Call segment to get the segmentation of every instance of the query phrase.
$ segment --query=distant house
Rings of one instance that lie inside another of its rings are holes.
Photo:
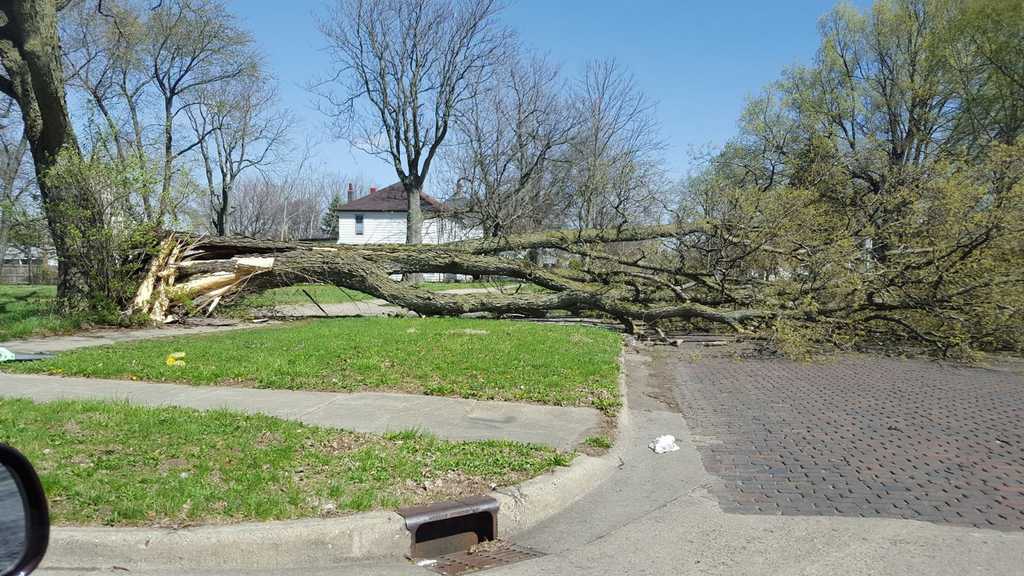
[[[406,192],[400,182],[380,189],[371,188],[369,194],[355,199],[350,187],[348,202],[334,209],[339,220],[337,244],[405,243],[408,202]],[[472,238],[481,236],[477,231],[464,227],[449,206],[428,194],[421,192],[420,203],[423,214],[422,242],[426,244],[436,244]]]
[[[406,243],[406,234],[408,203],[407,195],[401,183],[396,183],[381,189],[371,188],[367,195],[355,199],[351,185],[348,192],[348,202],[334,209],[338,219],[338,244]],[[464,226],[453,207],[421,191],[420,204],[423,215],[422,240],[423,244],[436,244],[481,237],[479,230]],[[426,281],[460,281],[467,278],[461,275],[424,274]]]

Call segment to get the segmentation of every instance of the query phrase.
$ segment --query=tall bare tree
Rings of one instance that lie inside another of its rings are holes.
[[[122,136],[122,124],[114,108],[116,90],[115,79],[119,62],[115,56],[117,35],[110,34],[103,17],[91,3],[74,2],[62,11],[60,18],[60,36],[68,87],[78,89],[86,94],[102,118],[118,159],[124,160],[126,154]]]
[[[568,224],[582,228],[618,226],[654,218],[664,211],[665,206],[658,193],[664,183],[657,153],[661,150],[662,144],[658,137],[658,127],[653,115],[653,104],[639,88],[631,75],[613,60],[591,62],[577,83],[572,99],[576,116],[580,119],[562,163],[565,168],[560,184],[567,196]]]
[[[152,100],[150,92],[154,87],[152,68],[142,59],[151,4],[140,4],[132,0],[106,1],[100,4],[90,1],[80,0],[71,3],[61,12],[60,31],[65,70],[68,76],[68,88],[79,91],[102,119],[107,131],[99,143],[104,146],[113,145],[114,153],[110,155],[123,162],[132,156],[141,160],[147,156],[147,109]]]
[[[143,49],[146,66],[150,69],[162,103],[162,176],[160,196],[154,209],[157,220],[165,216],[172,201],[172,184],[175,172],[174,162],[201,144],[213,129],[180,143],[175,142],[175,125],[185,110],[195,105],[196,100],[188,95],[204,88],[253,73],[257,70],[259,63],[250,35],[237,26],[233,17],[221,1],[215,0],[168,0],[160,3],[149,16],[146,28],[146,43]]]
[[[290,119],[288,115],[276,109],[276,92],[265,78],[255,75],[247,75],[211,89],[201,91],[198,101],[187,109],[187,114],[199,144],[198,153],[206,181],[212,226],[217,235],[226,235],[229,230],[228,220],[232,210],[232,195],[235,184],[243,173],[267,165],[275,159],[275,154],[285,142]]]
[[[151,5],[131,0],[106,1],[101,4],[92,1],[80,0],[71,4],[61,12],[60,31],[68,88],[78,106],[72,113],[79,114],[76,124],[83,127],[81,142],[84,154],[99,161],[115,163],[121,169],[139,173],[156,173],[153,126],[155,86],[151,69],[146,67],[142,57]],[[118,194],[118,204],[109,206],[111,220],[121,222],[137,222],[157,226],[164,224],[163,217],[154,207],[159,181],[148,177],[145,182],[138,180]]]
[[[416,244],[422,241],[421,193],[437,155],[449,133],[455,113],[478,94],[479,87],[493,72],[495,64],[500,61],[510,34],[495,21],[500,7],[497,0],[336,0],[321,25],[335,65],[334,76],[319,86],[326,103],[325,112],[333,119],[338,132],[353,144],[392,163],[408,197],[407,243]]]
[[[511,56],[508,62],[502,65],[481,93],[458,116],[458,135],[451,162],[455,186],[463,200],[464,218],[487,237],[537,230],[550,223],[552,215],[563,210],[554,191],[551,163],[560,162],[579,123],[579,117],[562,94],[566,89],[555,67],[542,59],[523,60]]]
[[[331,207],[331,200],[342,190],[349,180],[334,175],[313,175],[297,173],[277,178],[268,177],[247,177],[239,181],[236,189],[235,210],[229,225],[231,233],[254,238],[271,238],[289,240],[320,237],[324,235],[323,222]]]
[[[271,120],[268,107],[275,105],[273,79],[263,75],[263,64],[253,47],[251,38],[237,27],[222,4],[213,0],[180,0],[156,4],[134,0],[108,0],[99,7],[92,2],[74,2],[62,15],[62,38],[71,87],[86,95],[87,110],[98,114],[105,129],[85,145],[107,149],[107,155],[123,163],[129,159],[161,175],[155,186],[138,188],[135,199],[124,207],[127,217],[143,219],[159,225],[176,217],[177,209],[188,200],[181,195],[190,188],[187,166],[197,151],[203,173],[197,179],[205,182],[215,204],[215,220],[226,219],[231,203],[219,198],[230,196],[231,184],[240,171],[266,161],[271,145],[259,150],[267,139],[276,145],[280,132],[268,124],[282,125],[284,116]]]

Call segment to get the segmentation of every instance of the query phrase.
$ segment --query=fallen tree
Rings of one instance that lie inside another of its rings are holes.
[[[244,293],[306,282],[327,283],[363,292],[426,316],[484,313],[538,317],[555,310],[590,311],[606,314],[635,329],[635,322],[671,319],[701,319],[743,330],[746,325],[776,316],[776,312],[748,309],[728,309],[709,306],[674,289],[671,300],[658,293],[672,283],[654,275],[638,273],[627,282],[602,282],[593,271],[543,268],[521,258],[507,257],[508,253],[540,248],[558,249],[570,253],[590,245],[656,240],[707,231],[705,227],[649,226],[610,230],[562,231],[443,245],[365,245],[357,246],[182,235],[168,236],[153,259],[128,312],[147,316],[151,321],[168,322],[187,314],[210,313],[222,302]],[[497,293],[452,295],[434,292],[393,280],[393,276],[416,273],[443,273],[514,278],[544,288],[544,292],[509,295]]]
[[[1007,261],[1019,253],[1018,229],[997,236],[989,223],[940,240],[922,235],[922,244],[894,244],[884,252],[849,241],[845,228],[823,226],[814,208],[786,209],[778,220],[764,220],[760,225],[703,221],[680,224],[544,232],[439,245],[343,245],[174,234],[165,237],[148,264],[146,273],[126,313],[164,323],[191,315],[212,313],[220,303],[250,292],[302,283],[326,283],[363,292],[428,317],[484,313],[500,316],[543,317],[556,310],[600,315],[620,322],[630,332],[678,321],[702,329],[719,327],[742,333],[766,332],[776,338],[824,341],[841,344],[915,341],[948,356],[962,349],[1016,349],[1022,315],[1020,297],[1024,276]],[[512,278],[543,289],[507,293],[444,294],[394,280],[401,274],[442,273]],[[558,267],[534,265],[526,253],[540,248],[558,255]]]

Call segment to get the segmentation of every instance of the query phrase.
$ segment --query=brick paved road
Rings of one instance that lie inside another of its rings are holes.
[[[672,359],[678,379],[675,390],[679,406],[698,442],[705,467],[719,479],[712,490],[723,509],[730,512],[807,515],[886,516],[1007,530],[1024,530],[1024,378],[1014,372],[945,366],[927,361],[850,357],[821,364],[802,364],[779,360],[687,359],[687,350]]]

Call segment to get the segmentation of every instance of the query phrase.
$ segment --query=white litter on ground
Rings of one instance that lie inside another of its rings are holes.
[[[679,446],[675,442],[675,437],[671,435],[664,435],[658,437],[652,442],[649,444],[649,448],[657,454],[676,451],[679,450]]]
[[[418,566],[423,567],[431,566],[437,563],[437,559],[424,559],[416,562],[417,567]]]

